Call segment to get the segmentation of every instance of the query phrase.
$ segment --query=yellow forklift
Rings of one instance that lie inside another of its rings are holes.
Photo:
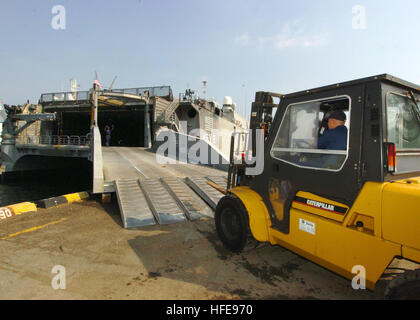
[[[234,137],[232,143],[226,196],[220,200],[216,209],[215,222],[218,235],[225,247],[234,252],[241,252],[251,239],[284,247],[348,279],[355,279],[354,267],[362,267],[365,272],[366,287],[372,291],[389,265],[396,259],[409,262],[415,265],[420,264],[420,87],[386,74],[285,95],[267,92],[257,92],[255,101],[252,105],[250,128],[250,155],[264,154],[262,174],[253,174],[251,170],[262,164],[247,164],[244,153],[240,162],[234,160]],[[392,280],[386,293],[388,298],[420,298],[420,269],[415,268]],[[341,114],[344,147],[337,147],[332,144],[320,148],[320,142],[332,130],[328,124],[332,114]],[[257,130],[263,131],[262,139],[258,140]]]

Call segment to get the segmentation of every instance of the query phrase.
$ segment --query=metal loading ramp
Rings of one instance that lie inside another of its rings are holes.
[[[121,179],[116,181],[116,192],[122,218],[124,228],[131,228],[139,226],[143,226],[154,225],[155,223],[154,217],[150,209],[146,199],[138,183],[138,180],[131,179],[131,180]]]
[[[217,205],[219,201],[224,195],[219,191],[214,188],[208,184],[208,181],[215,181],[211,179],[206,177],[187,177],[186,182],[190,188],[194,190],[213,210],[216,210]],[[227,186],[222,184],[221,187],[225,187]]]
[[[181,222],[189,220],[192,221],[205,217],[213,218],[215,206],[223,194],[219,191],[207,184],[207,180],[215,182],[214,178],[220,182],[226,181],[226,177],[212,177],[213,179],[203,177],[181,178],[171,177],[169,178],[127,179],[120,179],[115,181],[116,189],[116,193],[119,205],[124,228],[132,228],[157,224],[169,224]],[[225,183],[220,186],[223,188],[227,185]],[[212,201],[209,207],[209,198]]]
[[[177,200],[178,204],[184,211],[189,220],[193,221],[199,219],[203,217],[207,217],[214,218],[214,213],[210,207],[195,193],[191,191],[187,184],[184,183],[181,179],[177,178],[163,178],[162,182],[169,191],[173,198]]]
[[[160,179],[146,179],[144,180],[139,180],[140,184],[145,195],[148,201],[150,207],[155,217],[158,224],[169,224],[173,223],[182,222],[186,220],[183,211],[179,207],[174,199],[169,193],[166,188],[164,188]]]

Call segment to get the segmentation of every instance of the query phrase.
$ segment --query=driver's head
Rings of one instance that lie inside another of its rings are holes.
[[[328,119],[328,128],[331,130],[336,128],[345,124],[346,120],[346,116],[344,112],[340,110],[336,110],[332,112]]]

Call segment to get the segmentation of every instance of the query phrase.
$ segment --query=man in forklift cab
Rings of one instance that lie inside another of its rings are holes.
[[[319,137],[318,142],[318,149],[335,150],[347,150],[347,139],[348,131],[345,125],[346,117],[345,113],[341,110],[336,110],[331,113],[328,119],[328,129]]]

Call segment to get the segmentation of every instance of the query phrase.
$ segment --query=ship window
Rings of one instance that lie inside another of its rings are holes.
[[[350,98],[346,96],[344,97],[311,101],[289,105],[285,112],[279,129],[271,151],[272,157],[296,166],[310,168],[333,171],[339,171],[343,166],[347,158],[349,146]],[[344,123],[341,122],[327,121],[333,112],[344,113],[345,117]]]

